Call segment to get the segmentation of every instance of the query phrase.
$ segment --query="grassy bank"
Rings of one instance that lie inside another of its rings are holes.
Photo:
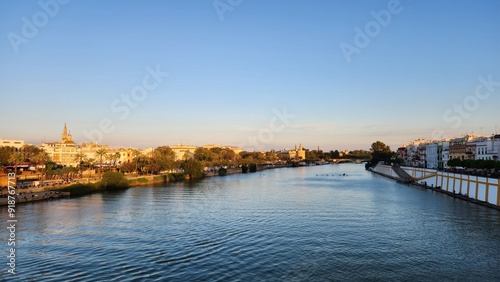
[[[94,183],[80,184],[76,184],[70,185],[60,190],[60,191],[65,192],[69,192],[71,196],[77,196],[84,195],[96,192],[119,190],[126,189],[130,187],[130,183],[129,182],[122,173],[109,171],[104,173],[102,177],[101,181]]]
[[[142,186],[152,184],[166,183],[170,182],[183,181],[185,180],[185,173],[177,173],[161,175],[138,177],[139,178],[126,179],[123,174],[115,172],[105,172],[101,181],[95,183],[77,184],[73,184],[61,189],[60,192],[69,192],[71,196],[79,196],[99,192],[126,189],[133,186]]]
[[[71,197],[72,196],[79,196],[93,193],[103,191],[103,190],[100,185],[100,183],[94,183],[82,184],[78,183],[80,184],[73,184],[59,190],[59,191],[64,192],[69,192]]]
[[[181,181],[185,180],[185,174],[183,173],[172,173],[168,174],[151,176],[146,176],[135,178],[128,179],[128,182],[130,186],[141,186],[151,184],[167,183],[172,182]]]

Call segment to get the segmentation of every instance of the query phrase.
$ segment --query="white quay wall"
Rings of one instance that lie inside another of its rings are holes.
[[[380,173],[389,176],[397,178],[398,176],[392,169],[392,167],[388,165],[377,165],[373,170],[378,173]]]
[[[422,178],[417,183],[422,183],[424,182],[429,186],[435,187],[440,186],[442,190],[451,192],[455,191],[455,192],[463,195],[467,194],[471,198],[489,203],[495,205],[500,206],[500,180],[495,178],[466,175],[455,173],[438,171],[431,169],[408,167],[400,167],[403,169],[410,175],[415,178]]]

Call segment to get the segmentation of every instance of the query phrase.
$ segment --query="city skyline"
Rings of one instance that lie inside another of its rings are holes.
[[[211,2],[174,1],[141,3],[136,2],[48,1],[0,2],[0,98],[2,123],[0,139],[21,139],[34,144],[59,140],[62,124],[66,122],[76,143],[96,141],[113,146],[149,147],[178,144],[225,144],[249,149],[256,148],[272,149],[291,148],[296,143],[311,149],[368,149],[372,142],[381,140],[395,150],[403,144],[418,138],[457,137],[465,133],[488,135],[499,132],[498,106],[500,102],[500,53],[496,50],[500,42],[500,2],[487,0],[480,4],[464,1],[440,1],[433,3],[418,1],[318,1],[313,4],[279,1],[240,1],[238,5],[218,6]]]

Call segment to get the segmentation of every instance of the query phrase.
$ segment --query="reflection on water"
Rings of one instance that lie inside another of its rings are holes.
[[[175,183],[162,186],[134,188],[126,191],[90,195],[85,197],[22,205],[18,207],[18,260],[16,278],[22,281],[101,280],[204,281],[235,280],[298,281],[351,280],[457,280],[486,281],[499,280],[500,240],[500,215],[499,211],[457,200],[444,195],[400,184],[365,171],[362,165],[343,164],[315,167],[288,168],[241,175],[211,178],[196,182]],[[2,209],[2,221],[6,220],[6,211]],[[3,229],[2,237],[9,235]]]

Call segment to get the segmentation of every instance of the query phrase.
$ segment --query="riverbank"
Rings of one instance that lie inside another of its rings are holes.
[[[15,202],[16,204],[23,203],[46,200],[51,200],[70,197],[70,193],[68,192],[54,191],[49,191],[45,192],[32,192],[34,193],[26,192],[24,193],[22,192],[15,196]],[[5,197],[6,198],[2,197],[1,199],[0,197],[0,206],[4,206],[8,205],[9,198]]]
[[[375,168],[369,169],[370,172],[407,184],[442,193],[451,197],[477,204],[500,210],[500,181],[495,178],[482,177],[458,174],[456,173],[442,172],[435,170],[419,168],[382,165],[377,165]]]
[[[87,181],[80,179],[73,182],[57,185],[22,188],[16,188],[16,203],[23,203],[61,198],[75,196],[79,196],[106,191],[106,189],[100,185],[96,179]],[[189,178],[183,173],[168,173],[157,175],[127,176],[126,177],[129,187],[121,189],[127,189],[130,187],[136,187],[150,185],[184,181],[189,180]],[[233,174],[243,173],[241,168],[228,168],[225,174],[221,174],[217,171],[208,171],[204,172],[204,177],[223,176]],[[268,164],[264,165],[258,165],[256,171],[288,167],[293,167],[289,164],[285,164],[275,165]],[[7,205],[7,190],[2,194],[6,197],[0,197],[0,206]]]

